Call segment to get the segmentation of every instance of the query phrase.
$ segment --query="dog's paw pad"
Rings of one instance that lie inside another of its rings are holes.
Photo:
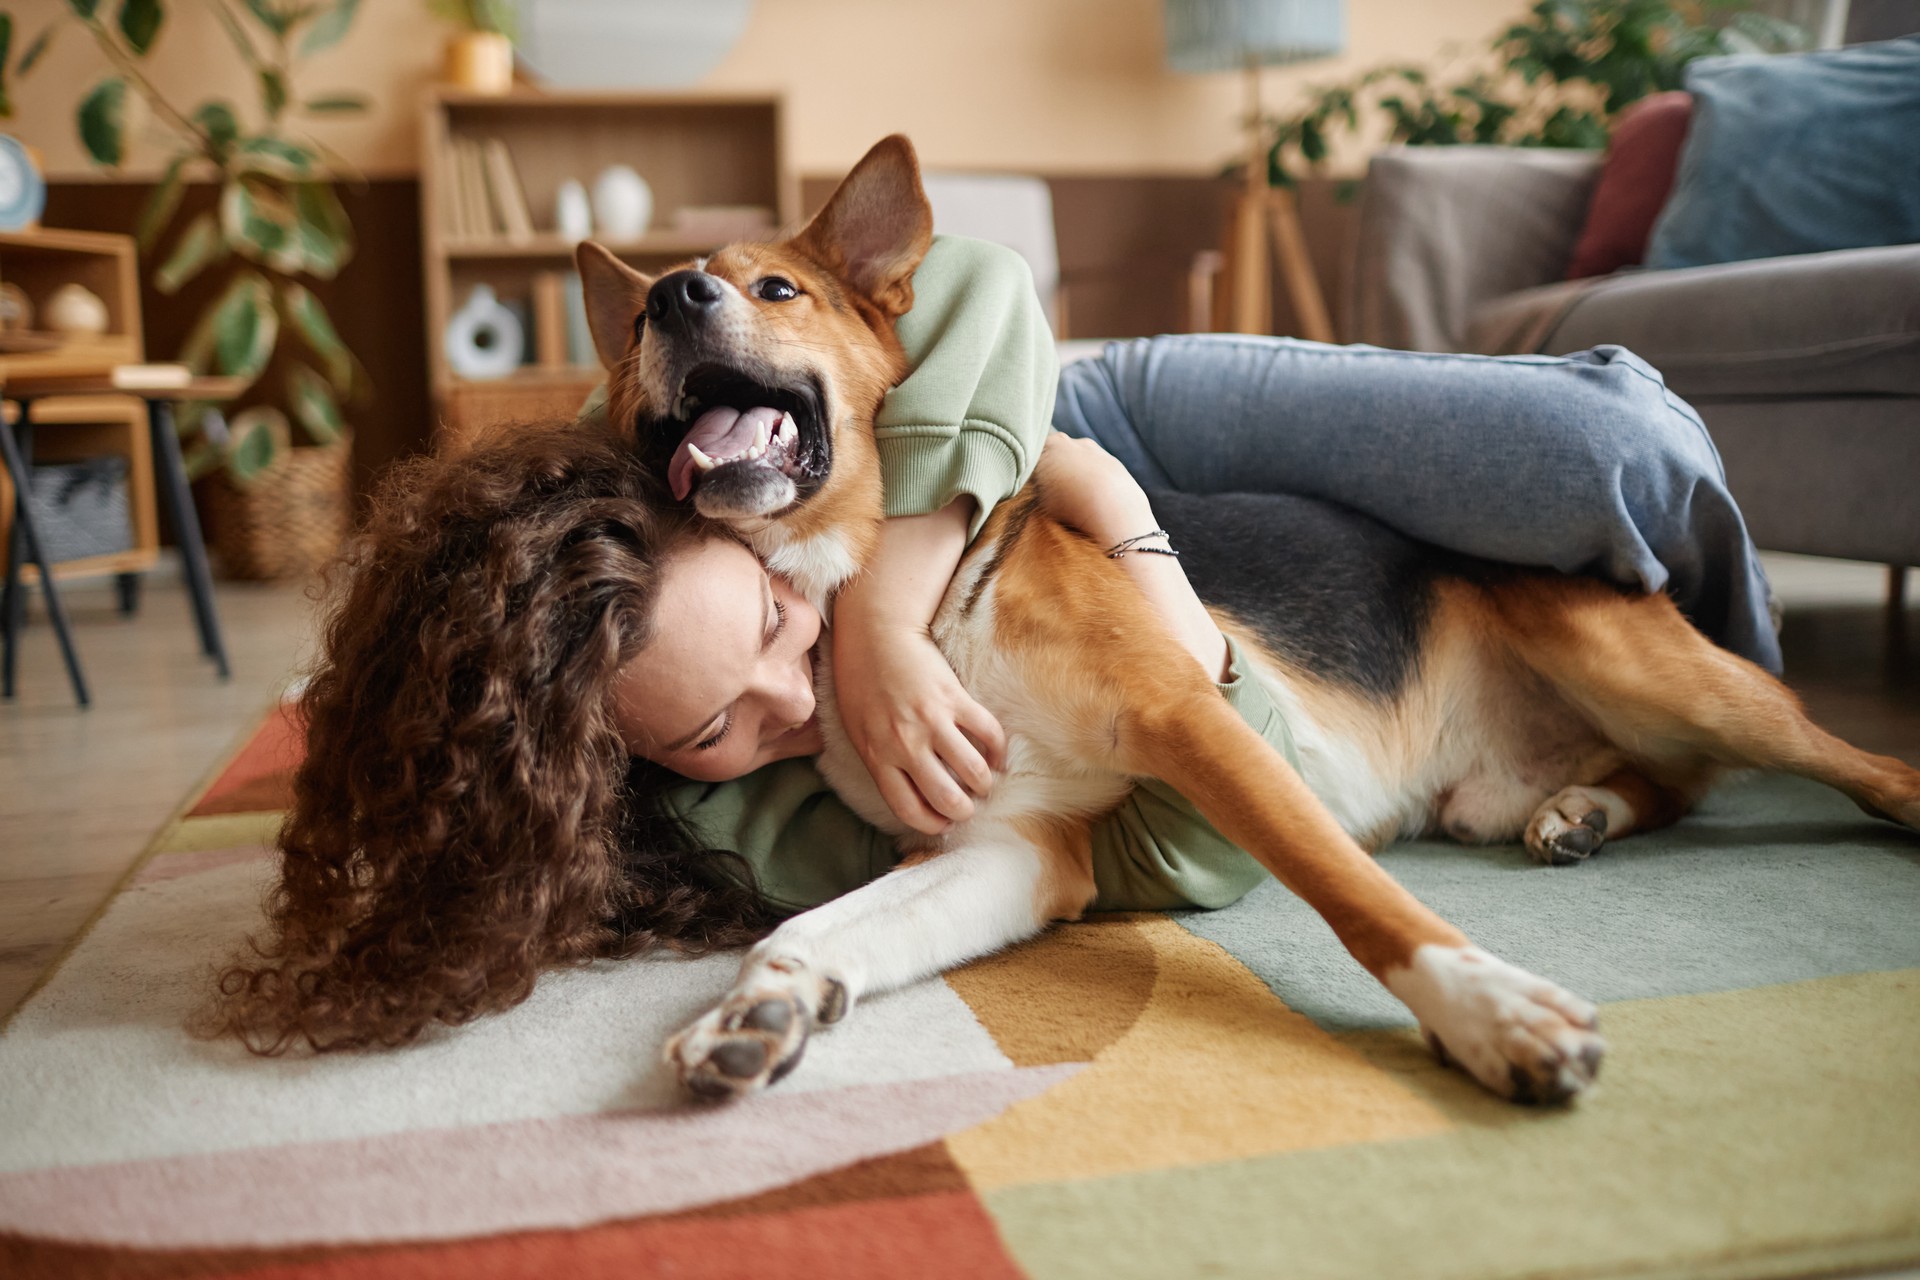
[[[1598,794],[1589,788],[1573,787],[1564,790],[1549,800],[1536,812],[1525,833],[1525,844],[1536,860],[1550,866],[1569,866],[1585,861],[1603,845],[1609,826],[1609,815]]]
[[[719,1101],[742,1097],[778,1082],[797,1066],[805,1050],[811,1023],[805,1009],[792,994],[736,992],[670,1041],[665,1054],[685,1087],[698,1098]]]
[[[1442,1064],[1460,1066],[1494,1093],[1523,1104],[1564,1103],[1594,1084],[1606,1051],[1593,1005],[1547,981],[1471,948],[1434,948],[1422,961],[1424,981],[1405,989],[1423,1006],[1418,1009],[1423,1035]]]

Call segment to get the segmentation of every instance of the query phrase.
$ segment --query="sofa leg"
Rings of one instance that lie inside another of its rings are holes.
[[[1890,564],[1887,568],[1887,603],[1889,611],[1897,614],[1905,608],[1906,600],[1907,566]]]

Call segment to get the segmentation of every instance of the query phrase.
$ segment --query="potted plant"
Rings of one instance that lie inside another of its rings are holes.
[[[237,376],[253,384],[230,419],[206,405],[185,405],[177,420],[192,438],[186,456],[190,475],[204,477],[211,538],[225,571],[242,577],[274,577],[306,571],[332,554],[347,525],[351,442],[341,399],[364,388],[364,374],[306,281],[332,279],[353,253],[352,230],[331,178],[334,166],[321,144],[296,132],[297,122],[364,110],[364,100],[345,94],[305,95],[296,87],[301,60],[337,44],[350,29],[359,0],[211,0],[211,7],[258,90],[258,112],[250,118],[218,97],[185,109],[160,92],[144,72],[144,61],[163,31],[166,16],[159,0],[64,0],[63,9],[22,51],[12,73],[28,73],[61,30],[75,28],[98,48],[110,71],[84,95],[75,115],[80,139],[95,162],[116,169],[126,159],[128,98],[137,97],[170,149],[167,166],[136,227],[143,253],[166,246],[151,277],[160,292],[172,295],[193,281],[212,279],[211,299],[192,328],[179,358],[197,372]],[[212,180],[220,188],[215,209],[187,215],[182,204],[189,180]],[[0,102],[4,100],[7,49],[0,44]],[[13,15],[0,13],[10,35]]]
[[[478,93],[505,94],[512,89],[514,64],[513,42],[516,34],[517,12],[513,0],[428,0],[429,10],[462,29],[448,41],[444,77],[449,84]]]
[[[1338,85],[1314,90],[1302,112],[1269,121],[1269,173],[1273,185],[1291,185],[1301,173],[1324,164],[1336,131],[1367,132],[1373,112],[1384,118],[1390,141],[1415,145],[1489,144],[1581,148],[1605,147],[1613,117],[1627,105],[1649,94],[1681,87],[1684,66],[1699,57],[1730,53],[1772,52],[1806,47],[1806,34],[1792,23],[1746,10],[1739,0],[1537,0],[1524,20],[1507,28],[1492,43],[1488,52],[1448,75],[1409,65],[1380,67]]]

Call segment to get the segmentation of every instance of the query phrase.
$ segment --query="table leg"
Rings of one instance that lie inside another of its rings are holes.
[[[204,652],[213,659],[221,679],[230,678],[230,668],[217,618],[207,554],[191,496],[174,423],[173,403],[156,398],[147,402],[152,447],[159,491],[179,541],[195,616]]]
[[[27,497],[30,474],[16,431],[0,423],[0,451],[15,491],[14,538],[9,540],[31,557],[39,572],[42,591],[78,704],[84,708],[90,705],[90,696],[54,579],[32,519]],[[14,653],[18,642],[17,607],[23,602],[24,590],[18,579],[18,551],[10,551],[9,560],[7,624],[6,693],[12,695]],[[18,431],[30,447],[29,402],[19,402]]]

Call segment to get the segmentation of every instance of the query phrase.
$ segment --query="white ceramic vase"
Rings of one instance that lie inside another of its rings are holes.
[[[490,285],[476,285],[464,306],[450,318],[445,336],[446,358],[454,371],[464,377],[480,379],[503,377],[513,372],[520,364],[524,341],[522,325],[512,310],[500,302]]]
[[[576,243],[593,234],[593,216],[585,188],[577,180],[567,180],[558,188],[555,200],[555,226],[561,236],[569,243]]]
[[[623,165],[614,165],[603,171],[596,179],[593,190],[593,212],[596,226],[603,237],[613,241],[633,241],[643,236],[652,216],[653,198],[650,186],[633,168]]]
[[[77,283],[67,283],[54,292],[43,307],[41,319],[46,328],[59,333],[79,336],[104,334],[109,323],[108,308],[103,300]]]

